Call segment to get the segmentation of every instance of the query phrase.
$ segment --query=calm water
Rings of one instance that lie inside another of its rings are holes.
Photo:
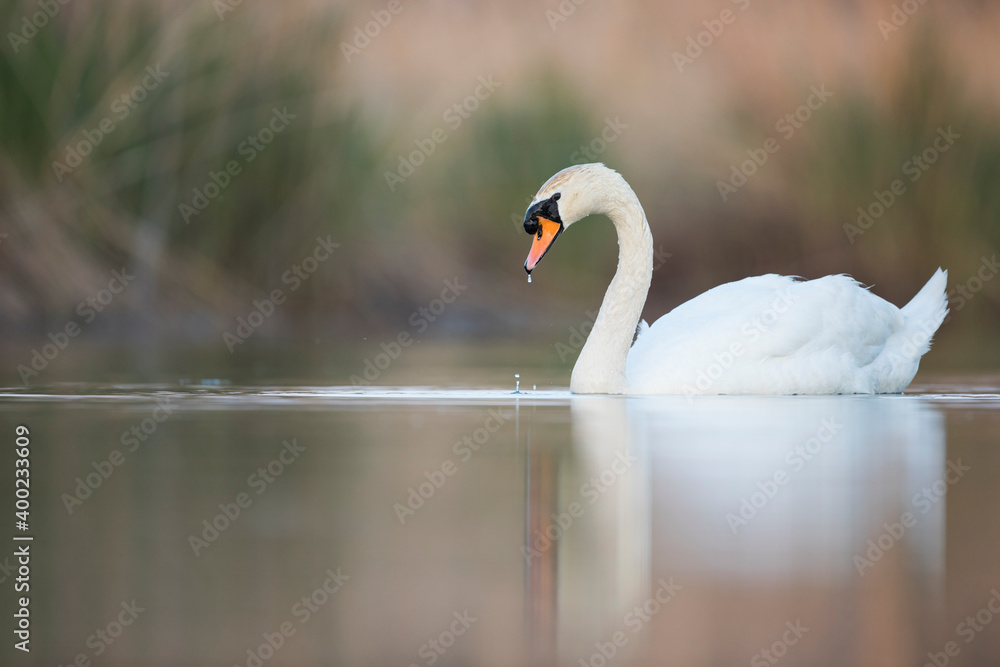
[[[797,398],[601,398],[527,389],[463,389],[73,385],[0,391],[4,503],[12,507],[15,425],[27,425],[31,437],[32,654],[14,652],[9,631],[3,652],[18,664],[173,665],[680,665],[924,665],[1000,665],[1000,610],[1000,377],[967,377],[914,386],[906,396]],[[3,598],[8,625],[12,578],[5,565]]]

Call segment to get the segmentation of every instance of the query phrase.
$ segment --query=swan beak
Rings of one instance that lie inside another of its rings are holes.
[[[538,217],[538,228],[533,240],[532,245],[524,265],[525,270],[529,275],[538,263],[551,247],[556,239],[561,233],[563,229],[562,224],[542,217]]]

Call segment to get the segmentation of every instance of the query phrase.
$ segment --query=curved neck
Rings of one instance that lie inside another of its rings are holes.
[[[570,388],[573,393],[603,393],[618,394],[627,392],[626,362],[650,285],[653,269],[653,249],[652,236],[643,210],[635,193],[622,178],[611,193],[602,211],[595,211],[606,214],[616,227],[619,247],[619,258],[617,271],[605,295],[600,311],[589,336],[573,369]]]

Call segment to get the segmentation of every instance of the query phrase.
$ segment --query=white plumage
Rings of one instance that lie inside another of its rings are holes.
[[[939,269],[925,289],[903,310],[874,295],[848,276],[829,276],[807,282],[772,274],[721,285],[679,306],[642,332],[627,357],[626,372],[630,392],[652,394],[812,394],[901,392],[915,376],[920,357],[928,350],[930,339],[945,316],[944,287],[947,275]]]
[[[544,202],[556,194],[562,229],[591,213],[605,213],[616,225],[619,241],[619,267],[572,374],[571,391],[578,393],[685,394],[780,394],[899,393],[911,382],[936,330],[947,314],[946,273],[940,269],[902,310],[868,291],[848,276],[838,275],[807,281],[771,274],[720,285],[672,310],[649,326],[641,323],[635,345],[631,345],[652,274],[652,239],[645,216],[633,191],[619,174],[599,164],[574,166],[555,175],[536,195],[535,202]],[[529,272],[540,257],[533,249],[534,263],[525,263]]]

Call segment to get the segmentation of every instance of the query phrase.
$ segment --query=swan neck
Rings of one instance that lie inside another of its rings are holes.
[[[627,393],[626,362],[649,289],[653,268],[653,246],[651,233],[643,210],[634,192],[622,179],[620,188],[608,200],[606,210],[600,211],[608,216],[616,228],[619,248],[619,259],[616,273],[606,293],[593,327],[574,368],[571,383],[571,390],[576,393]]]

